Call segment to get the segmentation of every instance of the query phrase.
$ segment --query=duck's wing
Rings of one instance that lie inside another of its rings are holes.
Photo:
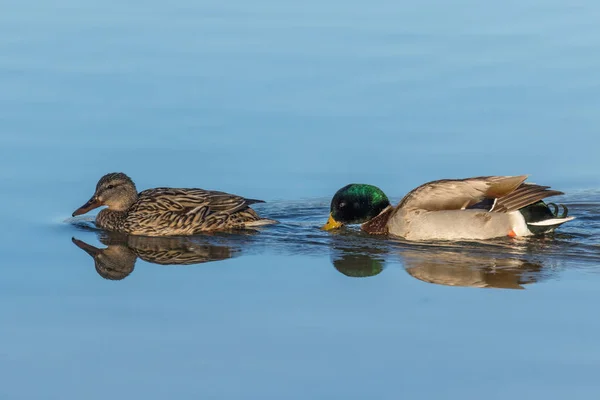
[[[254,211],[247,207],[252,204],[262,201],[247,198],[222,192],[199,189],[156,188],[144,191],[139,194],[138,201],[129,209],[126,223],[130,232],[144,232],[148,234],[159,234],[163,231],[171,233],[178,232],[184,234],[220,227],[235,221],[238,225],[247,220],[258,219]]]
[[[517,189],[505,196],[497,198],[490,211],[506,213],[518,210],[533,204],[548,197],[565,194],[561,191],[553,190],[548,186],[539,186],[541,185],[522,183]]]
[[[526,174],[519,176],[489,176],[464,179],[432,181],[416,188],[407,194],[401,201],[396,209],[415,210],[420,209],[429,211],[458,210],[470,208],[484,208],[489,211],[502,212],[510,212],[534,203],[544,198],[564,193],[549,189],[549,187],[523,183],[527,178]]]
[[[229,214],[233,214],[248,207],[251,204],[262,202],[261,200],[247,199],[243,197],[223,192],[191,188],[177,189],[179,188],[156,188],[143,191],[139,195],[138,200],[130,212],[139,212],[143,211],[148,212],[157,213],[169,211],[187,214],[194,214],[203,210],[208,214],[217,212]]]

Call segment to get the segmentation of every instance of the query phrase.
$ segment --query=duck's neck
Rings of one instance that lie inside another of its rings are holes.
[[[117,211],[106,208],[99,212],[96,218],[96,225],[100,228],[112,231],[123,231],[124,227],[124,223],[127,215],[127,211]]]
[[[362,230],[371,234],[388,234],[388,227],[387,225],[393,213],[394,209],[391,205],[388,205],[379,215],[361,225]]]

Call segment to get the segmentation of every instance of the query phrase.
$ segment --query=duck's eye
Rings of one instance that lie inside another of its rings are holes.
[[[106,188],[106,190],[109,190],[114,188],[115,186],[111,184],[112,185],[108,185]]]

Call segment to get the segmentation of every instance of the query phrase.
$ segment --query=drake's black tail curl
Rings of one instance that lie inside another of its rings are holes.
[[[574,219],[574,217],[568,217],[568,209],[564,204],[547,203],[540,201],[519,210],[519,211],[523,216],[527,225],[529,230],[534,234],[543,234],[554,231],[559,226],[568,221]],[[559,216],[559,211],[562,207],[562,212]]]
[[[566,218],[568,215],[568,208],[566,205],[562,204],[557,205],[556,203],[547,203],[548,208],[554,208],[551,211],[555,218]],[[563,211],[559,217],[558,212],[560,207],[562,207]]]

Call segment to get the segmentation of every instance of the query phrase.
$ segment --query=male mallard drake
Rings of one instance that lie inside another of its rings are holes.
[[[264,202],[260,200],[248,199],[227,193],[193,188],[169,188],[165,187],[150,189],[138,193],[134,183],[128,176],[122,173],[109,173],[98,181],[94,195],[88,202],[74,212],[73,216],[83,214],[102,205],[109,207],[100,211],[96,218],[96,225],[103,229],[137,235],[153,236],[188,235],[209,231],[251,228],[278,222],[273,220],[261,218],[249,205]]]
[[[340,189],[332,198],[330,218],[322,229],[329,230],[338,228],[345,224],[362,224],[362,230],[375,234],[389,234],[409,240],[476,240],[507,236],[526,236],[548,233],[575,217],[567,217],[567,208],[563,206],[564,212],[559,217],[558,206],[552,203],[545,204],[542,200],[547,197],[563,194],[548,187],[525,183],[527,176],[493,176],[451,180],[441,180],[429,182],[414,189],[405,196],[396,207],[392,207],[386,195],[376,186],[361,184],[350,184]]]

